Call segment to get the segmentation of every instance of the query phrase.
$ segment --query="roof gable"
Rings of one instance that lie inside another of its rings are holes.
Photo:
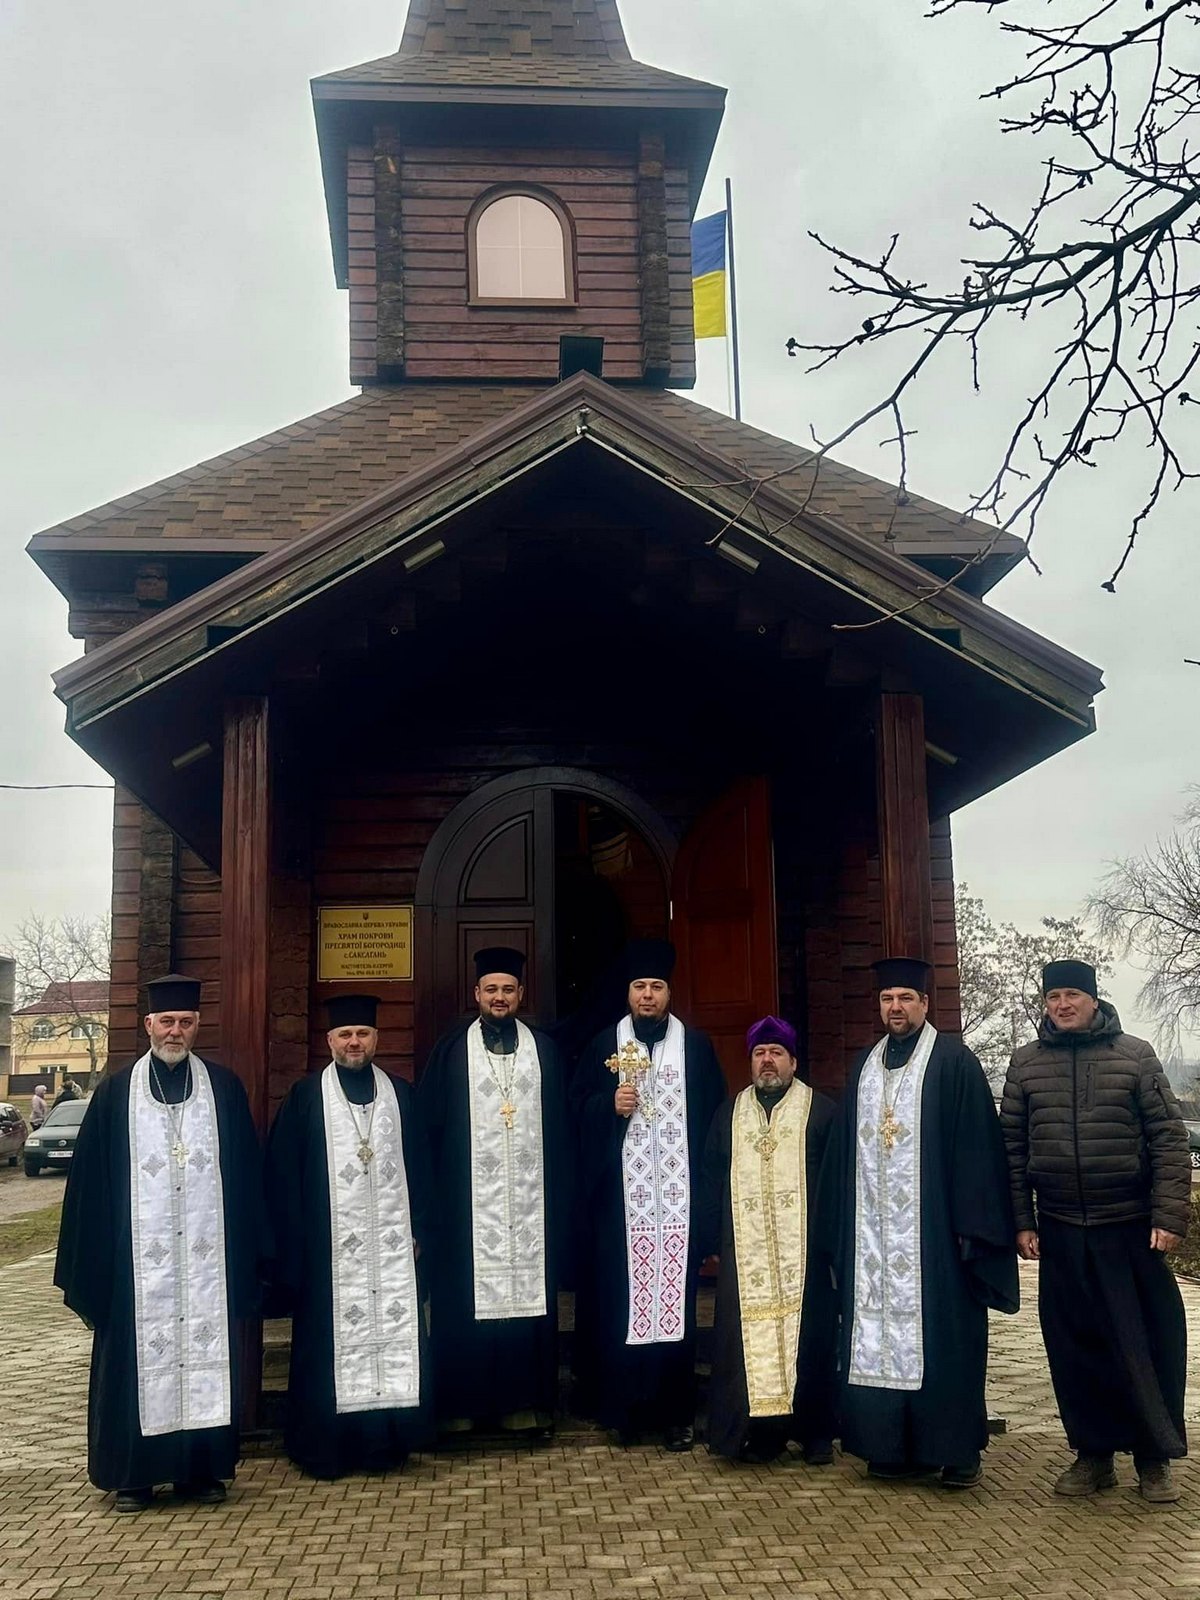
[[[951,588],[930,592],[927,575],[892,551],[802,507],[768,479],[748,498],[734,462],[697,444],[632,396],[581,373],[534,399],[417,472],[243,568],[62,670],[54,679],[75,736],[204,660],[211,660],[331,592],[352,576],[357,580],[395,558],[411,573],[445,549],[442,534],[460,513],[568,450],[588,445],[616,458],[716,521],[717,532],[703,543],[753,572],[767,555],[842,595],[854,614],[886,621],[955,653],[1084,726],[1100,682],[1095,668]]]

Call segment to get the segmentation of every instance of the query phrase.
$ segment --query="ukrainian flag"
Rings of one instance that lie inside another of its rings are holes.
[[[726,267],[727,211],[722,211],[696,221],[691,229],[695,337],[699,339],[725,337],[727,333],[726,306]]]

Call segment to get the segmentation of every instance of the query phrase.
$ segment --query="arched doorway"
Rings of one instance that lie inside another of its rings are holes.
[[[555,1028],[569,1055],[605,1020],[622,992],[615,969],[627,939],[668,935],[670,919],[670,881],[677,844],[662,819],[631,790],[594,774],[571,768],[544,767],[513,774],[480,787],[446,818],[426,850],[417,885],[416,912],[420,945],[431,953],[424,978],[417,976],[417,1059],[422,1058],[439,1031],[472,1008],[475,951],[497,942],[521,949],[527,957],[526,1012],[540,1025]]]
[[[624,1006],[625,983],[619,958],[627,938],[671,936],[680,954],[672,989],[680,1015],[712,1036],[732,1090],[745,1083],[744,1030],[752,1019],[779,1008],[770,790],[765,778],[743,778],[718,797],[696,818],[680,843],[653,809],[626,787],[583,770],[543,766],[484,784],[456,807],[440,826],[424,855],[415,896],[418,946],[431,954],[418,973],[415,1016],[417,1059],[422,1062],[440,1031],[473,1009],[474,951],[501,943],[521,949],[528,959],[526,1013],[554,1031],[568,1061]]]

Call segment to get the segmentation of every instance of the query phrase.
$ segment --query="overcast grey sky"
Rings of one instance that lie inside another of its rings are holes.
[[[308,85],[311,76],[394,51],[402,31],[403,0],[0,0],[0,163],[4,245],[0,255],[0,656],[3,716],[0,782],[104,781],[65,737],[49,674],[79,652],[66,633],[65,604],[22,551],[30,533],[346,397],[346,301],[333,284]],[[948,268],[966,246],[965,214],[976,197],[1017,210],[1034,181],[1026,151],[997,133],[994,108],[976,99],[1004,65],[995,25],[980,14],[934,24],[914,0],[620,0],[633,54],[651,63],[727,85],[730,99],[702,210],[719,209],[724,176],[735,182],[746,420],[799,441],[832,434],[881,388],[882,370],[868,365],[811,378],[783,352],[787,337],[819,338],[846,309],[827,295],[828,266],[805,236],[808,228],[871,252],[898,226],[920,269]],[[1041,580],[1023,569],[993,592],[993,604],[1105,668],[1097,734],[955,818],[957,869],[1000,920],[1072,914],[1108,860],[1167,830],[1195,770],[1197,672],[1182,660],[1200,653],[1197,501],[1180,497],[1153,526],[1115,597],[1100,591],[1126,536],[1135,453],[1057,494],[1040,531]],[[0,943],[24,913],[93,912],[107,903],[110,797],[92,792],[0,793]],[[913,487],[956,507],[990,474],[1008,397],[1021,396],[1027,371],[1012,348],[994,354],[983,398],[972,398],[963,373],[941,375],[915,412]],[[721,347],[707,345],[697,399],[725,406]],[[1137,974],[1123,969],[1112,987],[1129,1027],[1136,1024]],[[890,458],[866,440],[843,453],[866,470],[887,472]]]

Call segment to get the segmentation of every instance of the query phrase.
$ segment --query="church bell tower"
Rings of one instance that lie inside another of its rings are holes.
[[[312,84],[337,282],[349,292],[351,381],[365,386],[420,381],[552,383],[558,379],[563,348],[586,349],[599,361],[601,375],[613,384],[690,388],[695,377],[689,228],[722,117],[724,90],[632,60],[615,0],[411,0],[398,53],[318,78]]]

